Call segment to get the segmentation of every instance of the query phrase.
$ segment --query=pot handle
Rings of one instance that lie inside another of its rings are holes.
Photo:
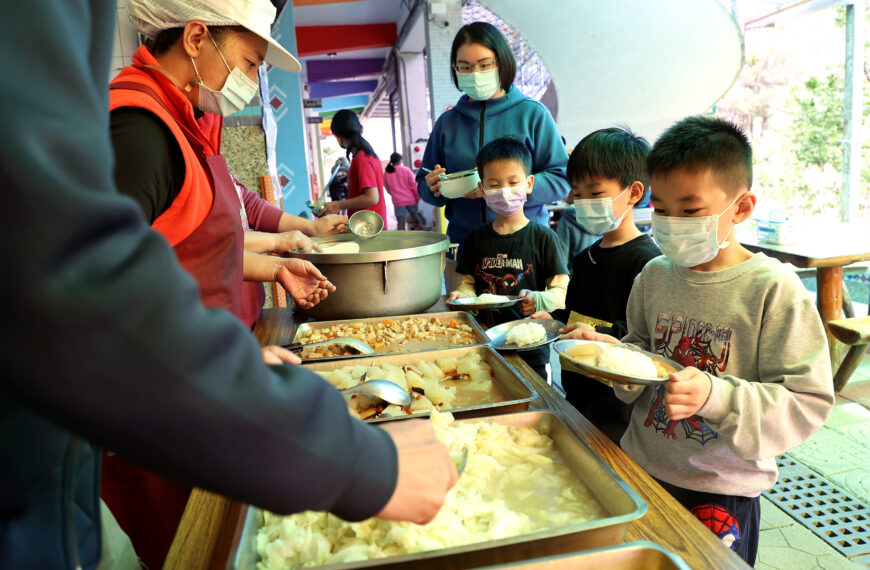
[[[384,260],[383,265],[383,290],[384,294],[388,294],[388,262]]]

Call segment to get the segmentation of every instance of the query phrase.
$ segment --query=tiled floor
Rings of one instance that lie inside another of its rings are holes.
[[[824,426],[806,442],[788,454],[862,503],[870,504],[870,354],[868,354],[839,396],[833,412]],[[870,544],[866,554],[847,558],[790,516],[774,503],[762,497],[762,520],[759,552],[756,568],[798,570],[814,568],[833,569],[870,567]]]

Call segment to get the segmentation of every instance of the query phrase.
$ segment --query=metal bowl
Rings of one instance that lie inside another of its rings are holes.
[[[378,213],[370,210],[359,210],[350,216],[347,225],[349,230],[358,237],[364,239],[370,239],[380,234],[384,227],[384,221]]]
[[[442,196],[453,199],[462,197],[472,191],[477,189],[480,178],[477,169],[473,169],[442,175],[440,179],[441,185],[439,192]]]
[[[449,239],[441,233],[417,231],[388,231],[373,240],[363,240],[351,234],[338,234],[315,239],[322,247],[347,242],[357,242],[360,246],[360,253],[308,253],[290,252],[288,256],[311,261],[338,289],[315,306],[308,309],[299,309],[302,313],[319,320],[333,320],[423,313],[440,299],[445,253],[449,246]]]

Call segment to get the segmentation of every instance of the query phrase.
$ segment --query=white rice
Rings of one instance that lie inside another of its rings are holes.
[[[488,293],[484,293],[477,297],[477,302],[482,304],[489,303],[496,303],[507,302],[510,300],[507,296],[501,295],[497,295]]]
[[[644,354],[621,346],[612,346],[605,349],[598,357],[597,362],[597,367],[635,377],[648,378],[657,378],[657,369],[651,358]]]
[[[509,330],[506,336],[506,343],[515,345],[521,347],[536,344],[546,339],[546,331],[544,327],[537,323],[531,322],[521,324],[514,327]]]

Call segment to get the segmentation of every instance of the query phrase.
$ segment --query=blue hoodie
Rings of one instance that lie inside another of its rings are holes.
[[[422,166],[431,170],[438,163],[450,173],[475,168],[478,150],[487,142],[508,135],[521,140],[532,154],[532,173],[535,177],[534,187],[524,208],[527,219],[547,225],[548,214],[543,205],[564,199],[570,188],[566,175],[567,154],[552,116],[543,104],[528,98],[512,85],[504,96],[484,101],[472,101],[464,94],[455,106],[441,115],[435,123],[422,159]],[[420,169],[416,177],[419,195],[423,201],[436,206],[446,205],[446,216],[449,222],[447,233],[452,242],[462,244],[468,232],[480,224],[493,222],[496,214],[485,206],[484,200],[463,198],[449,199],[442,196],[434,196],[425,181],[426,171]]]

